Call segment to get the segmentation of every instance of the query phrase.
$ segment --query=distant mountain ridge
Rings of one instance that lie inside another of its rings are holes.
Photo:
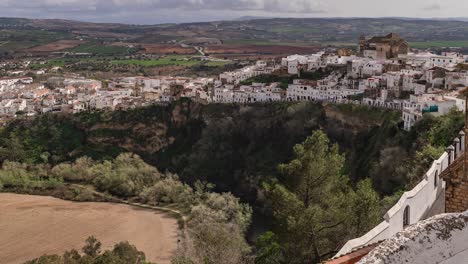
[[[100,39],[106,41],[116,41],[138,43],[184,43],[199,38],[215,39],[224,44],[247,45],[327,45],[337,43],[356,43],[361,33],[369,36],[382,35],[392,32],[398,33],[409,41],[414,42],[441,41],[459,41],[468,42],[468,18],[439,18],[435,19],[421,18],[277,18],[246,16],[235,20],[176,24],[134,25],[114,23],[96,23],[57,19],[50,20],[44,19],[0,18],[0,28],[7,28],[20,29],[25,28],[65,32],[72,33],[76,35]]]

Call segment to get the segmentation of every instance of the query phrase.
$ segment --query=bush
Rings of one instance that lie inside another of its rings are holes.
[[[14,162],[5,161],[0,172],[0,181],[4,188],[18,189],[22,189],[26,191],[33,189],[52,189],[62,185],[64,181],[60,178],[52,177],[47,175],[47,173],[42,166],[38,165],[28,167],[28,165]]]
[[[125,153],[120,155],[114,161],[106,161],[96,165],[91,168],[92,173],[95,177],[93,182],[100,191],[108,192],[114,195],[126,197],[138,196],[143,191],[145,187],[153,185],[160,180],[161,175],[157,169],[147,164],[138,156],[134,154]]]
[[[158,182],[151,187],[144,189],[140,195],[140,197],[145,203],[156,204],[168,204],[177,203],[183,207],[186,205],[190,204],[193,197],[193,192],[192,188],[187,185],[180,182],[177,176],[171,176]]]
[[[67,181],[78,182],[88,182],[93,180],[94,176],[91,169],[94,164],[93,160],[87,157],[82,157],[78,159],[72,164],[64,163],[58,165],[53,168],[51,172],[53,176],[57,177],[62,178]]]
[[[126,264],[130,263],[137,264],[149,264],[146,260],[145,254],[132,245],[127,242],[121,242],[115,245],[112,251],[108,250],[101,254],[101,243],[95,237],[89,237],[86,241],[85,247],[83,248],[84,256],[80,255],[78,251],[74,250],[66,252],[61,256],[55,255],[44,256],[27,262],[24,264],[105,264],[109,263],[116,264]]]

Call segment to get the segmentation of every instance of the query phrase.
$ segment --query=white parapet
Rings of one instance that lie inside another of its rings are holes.
[[[397,203],[385,214],[383,222],[373,229],[361,237],[348,241],[340,250],[335,257],[339,257],[352,251],[357,248],[388,239],[405,228],[406,224],[413,224],[433,215],[427,215],[433,206],[441,195],[445,195],[445,182],[439,179],[440,174],[455,160],[455,147],[449,146],[451,153],[444,152],[438,160],[434,161],[432,165],[418,185],[411,190],[404,193]],[[465,134],[462,130],[459,135],[459,144],[460,154],[464,151]],[[408,223],[403,222],[406,218]]]

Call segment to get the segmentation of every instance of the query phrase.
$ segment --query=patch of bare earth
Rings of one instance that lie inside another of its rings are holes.
[[[105,203],[81,203],[71,202],[49,197],[9,194],[0,194],[0,262],[4,264],[14,264],[33,259],[45,254],[62,254],[66,251],[72,249],[81,250],[87,237],[93,235],[103,243],[103,249],[111,249],[114,244],[123,241],[128,241],[146,254],[147,260],[161,264],[168,263],[177,247],[177,239],[178,228],[177,221],[163,213],[140,209],[125,205]]]
[[[73,48],[83,43],[82,41],[78,40],[60,40],[58,41],[42,45],[28,49],[28,51],[33,52],[54,52],[63,50]]]

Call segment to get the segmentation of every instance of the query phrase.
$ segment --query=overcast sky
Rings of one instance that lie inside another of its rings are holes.
[[[153,24],[162,23],[225,20],[233,19],[244,16],[291,17],[390,17],[388,16],[431,18],[460,17],[467,17],[468,0],[0,0],[0,16],[13,17],[40,18],[56,18],[98,22],[113,22],[143,24]]]

